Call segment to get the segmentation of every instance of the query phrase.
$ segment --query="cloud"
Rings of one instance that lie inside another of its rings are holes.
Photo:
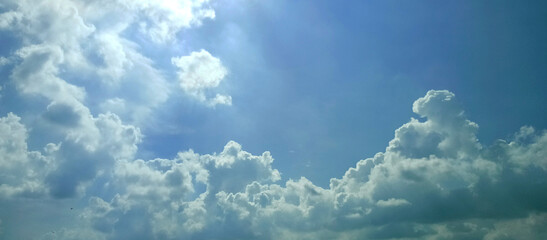
[[[191,150],[181,152],[173,159],[133,160],[140,138],[137,129],[123,125],[115,115],[101,115],[94,120],[101,132],[101,144],[94,153],[70,141],[58,145],[50,144],[41,152],[30,153],[25,146],[25,128],[13,113],[3,118],[1,128],[14,138],[3,142],[0,146],[6,146],[7,142],[17,143],[13,148],[2,147],[2,154],[13,161],[3,162],[7,171],[14,171],[16,164],[32,166],[31,161],[54,166],[47,168],[34,168],[38,177],[31,178],[36,184],[50,188],[53,197],[70,197],[87,201],[85,209],[79,210],[81,234],[107,239],[133,238],[138,239],[161,238],[222,239],[333,239],[449,238],[453,239],[476,238],[496,239],[500,237],[533,238],[546,233],[540,228],[547,210],[544,204],[547,200],[545,164],[541,154],[545,149],[546,132],[538,132],[530,127],[523,127],[510,142],[500,140],[490,147],[481,146],[476,137],[477,125],[466,119],[453,94],[447,91],[431,91],[414,103],[414,110],[425,118],[423,122],[414,119],[400,127],[384,152],[360,161],[340,178],[331,179],[330,188],[321,188],[304,177],[279,184],[280,172],[272,167],[273,159],[269,152],[258,155],[249,154],[236,142],[229,142],[220,153],[200,155]],[[30,197],[21,193],[28,190],[11,190],[10,195],[2,194],[3,198]],[[3,184],[3,189],[22,187],[24,183],[13,181],[9,185]],[[506,229],[514,225],[518,233]],[[33,195],[39,199],[45,193]],[[78,191],[87,193],[85,198]]]
[[[8,11],[0,14],[0,30],[9,29],[13,26],[13,23],[17,21],[21,18],[21,14],[15,11]]]
[[[398,206],[407,205],[411,204],[411,203],[404,199],[399,199],[391,198],[387,200],[379,200],[376,204],[377,206],[382,207],[394,207]]]
[[[88,1],[72,0],[52,1],[8,1],[4,4],[3,13],[0,13],[0,29],[20,41],[20,45],[7,46],[15,55],[0,58],[0,65],[14,65],[10,78],[21,93],[43,96],[55,102],[70,101],[72,105],[85,105],[85,108],[99,108],[111,99],[122,99],[126,110],[114,112],[134,124],[145,126],[150,120],[151,112],[166,102],[170,95],[170,84],[164,77],[165,73],[158,64],[141,53],[148,48],[147,44],[153,43],[153,47],[162,49],[170,45],[181,30],[201,25],[203,20],[215,18],[215,13],[207,1],[199,0],[171,1],[104,1],[100,0]],[[217,95],[211,99],[210,105],[227,104],[232,101],[229,96]],[[80,104],[87,100],[90,95],[93,99],[85,104]]]
[[[17,51],[17,56],[21,58],[21,63],[15,67],[11,76],[20,92],[27,94],[39,95],[47,98],[51,100],[74,103],[80,102],[84,99],[86,94],[84,89],[76,86],[65,81],[57,76],[59,72],[59,66],[64,60],[65,55],[63,51],[59,46],[53,45],[40,44],[38,45],[30,45],[22,48]]]
[[[10,61],[8,58],[0,56],[0,67],[5,66],[3,65],[7,65],[11,62]]]
[[[79,123],[81,119],[82,115],[78,113],[70,106],[65,104],[61,104],[54,102],[48,105],[46,113],[44,114],[44,118],[48,120],[49,122],[63,126],[72,127],[76,127]]]
[[[172,63],[179,68],[178,77],[179,77],[180,85],[184,92],[202,102],[214,107],[218,104],[230,105],[232,104],[232,100],[231,96],[223,95],[217,93],[214,97],[208,97],[210,90],[218,87],[223,79],[227,75],[227,71],[219,59],[214,57],[208,52],[202,49],[200,52],[193,52],[189,55],[171,59]]]
[[[57,167],[48,174],[46,181],[49,185],[52,196],[60,198],[74,197],[78,192],[78,187],[83,187],[82,184],[93,179],[101,172],[109,169],[118,161],[132,159],[137,150],[137,144],[141,142],[142,136],[139,129],[130,125],[124,125],[116,114],[101,114],[96,118],[92,118],[94,130],[97,131],[97,138],[93,140],[94,145],[90,145],[84,142],[81,142],[79,138],[65,140],[55,154],[58,163]],[[79,191],[84,192],[81,188]]]
[[[484,238],[488,240],[499,239],[542,239],[547,237],[547,232],[544,227],[547,223],[547,214],[544,213],[540,214],[532,214],[528,217],[516,219],[502,221],[494,223],[494,227],[493,231],[488,232]]]
[[[2,171],[0,175],[2,180],[0,187],[4,196],[42,196],[49,192],[53,197],[64,198],[76,196],[79,187],[84,187],[80,184],[93,179],[99,172],[109,168],[117,161],[127,159],[132,159],[137,149],[136,145],[141,141],[141,135],[139,129],[132,126],[123,125],[116,115],[100,115],[95,119],[91,119],[95,122],[100,138],[95,140],[97,145],[91,147],[85,142],[81,142],[77,139],[67,139],[60,144],[48,143],[42,151],[28,151],[26,142],[28,135],[26,127],[20,123],[20,118],[11,113],[0,119],[0,130],[3,136],[0,140],[0,151]]]
[[[428,119],[425,123],[414,119],[395,131],[395,137],[390,143],[389,150],[399,152],[408,157],[426,157],[433,155],[440,157],[449,157],[453,158],[462,157],[467,154],[475,154],[481,148],[475,135],[478,129],[478,125],[466,119],[461,108],[454,99],[454,94],[445,90],[441,91],[430,91],[423,97],[415,101],[413,105],[413,111],[417,114]]]
[[[454,94],[446,90],[431,90],[411,106],[417,116],[397,129],[385,151],[358,162],[339,178],[332,178],[328,188],[320,187],[305,177],[281,182],[281,174],[274,166],[274,159],[268,151],[256,155],[245,151],[240,144],[230,140],[219,153],[199,154],[192,150],[182,151],[171,159],[138,159],[139,144],[145,139],[140,127],[147,124],[154,110],[169,99],[171,83],[164,75],[170,75],[141,50],[149,46],[160,48],[174,41],[181,30],[197,26],[216,16],[208,1],[78,1],[74,0],[46,1],[9,0],[3,3],[0,15],[0,30],[17,38],[20,43],[8,47],[11,56],[0,57],[0,64],[9,75],[2,87],[2,95],[15,96],[32,108],[22,110],[14,108],[0,117],[0,237],[8,239],[359,239],[415,238],[420,239],[456,239],[543,238],[547,207],[547,133],[525,125],[509,140],[500,140],[487,147],[477,140],[478,125],[467,119]],[[218,104],[231,105],[232,97],[219,92],[228,71],[221,61],[204,49],[181,57],[166,56],[178,69],[178,84],[187,95],[211,107]]]
[[[258,156],[254,156],[242,150],[240,145],[234,142],[229,142],[221,153],[210,155],[200,155],[190,151],[178,153],[177,158],[171,160],[165,159],[122,161],[117,162],[110,184],[117,194],[111,199],[91,198],[91,205],[84,214],[97,231],[103,232],[114,239],[131,236],[137,239],[144,239],[156,236],[169,239],[185,235],[192,235],[217,221],[213,216],[220,214],[224,210],[216,208],[218,195],[227,194],[244,191],[248,184],[261,182],[268,183],[279,180],[279,172],[271,167],[272,159],[268,152]],[[135,224],[143,224],[148,228],[137,228]],[[205,189],[199,190],[201,183]],[[104,222],[111,223],[105,227]]]
[[[139,30],[149,36],[153,41],[160,42],[171,40],[173,39],[175,34],[182,28],[187,28],[193,25],[201,25],[203,20],[208,18],[211,19],[215,18],[215,13],[213,9],[208,6],[208,0],[162,1],[157,2],[148,0],[150,1],[137,1],[123,2],[130,8],[137,8],[141,14],[146,16],[139,23]]]
[[[77,0],[45,1],[7,1],[2,3],[0,17],[0,31],[16,39],[17,44],[6,44],[5,49],[12,55],[0,57],[0,64],[9,76],[4,76],[1,91],[11,97],[16,96],[28,109],[6,106],[8,110],[17,111],[0,117],[0,206],[0,219],[17,219],[2,225],[2,238],[38,238],[41,234],[44,239],[74,238],[97,239],[104,238],[102,233],[75,218],[62,223],[72,222],[81,224],[74,228],[66,226],[44,234],[44,228],[40,227],[25,230],[16,224],[20,218],[44,227],[35,220],[51,209],[59,209],[60,203],[74,203],[81,200],[85,206],[89,198],[111,185],[115,191],[126,192],[129,200],[131,195],[131,179],[137,177],[141,180],[134,184],[137,191],[148,183],[151,189],[168,184],[173,199],[194,192],[188,170],[174,169],[156,179],[156,171],[138,165],[139,161],[134,159],[143,135],[138,125],[145,125],[152,116],[151,112],[167,100],[170,94],[168,82],[155,62],[141,53],[142,42],[152,41],[159,48],[173,40],[180,30],[200,25],[204,19],[214,18],[214,10],[208,6],[208,1],[81,1]],[[210,101],[215,104],[228,102],[228,96],[218,95]],[[36,211],[27,211],[25,201],[31,205],[48,206]],[[205,181],[204,170],[197,170],[196,178]],[[112,179],[118,179],[127,184],[121,187],[111,183]],[[199,214],[198,210],[186,210],[186,214]],[[28,216],[19,217],[20,212],[33,212]],[[193,228],[199,226],[200,222],[188,223]],[[124,165],[130,174],[121,174]],[[150,173],[150,179],[140,175]],[[63,222],[59,218],[51,224]],[[64,214],[68,218],[78,216]]]
[[[18,196],[33,197],[37,197],[45,194],[43,179],[49,168],[49,159],[44,156],[39,152],[33,151],[28,151],[27,140],[28,135],[26,127],[20,123],[20,118],[10,112],[7,116],[0,118],[0,148],[0,197],[7,198]],[[48,145],[49,148],[55,147],[52,145]]]

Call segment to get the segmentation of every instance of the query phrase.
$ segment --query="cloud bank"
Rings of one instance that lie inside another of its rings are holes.
[[[330,239],[388,239],[396,238],[439,239],[542,239],[545,235],[547,190],[547,134],[524,126],[509,142],[501,140],[485,147],[476,140],[478,125],[466,119],[452,92],[432,90],[413,103],[413,109],[423,120],[412,119],[398,129],[384,152],[360,161],[340,178],[332,178],[328,188],[319,187],[304,177],[280,183],[280,172],[272,167],[273,159],[268,151],[258,156],[247,152],[236,142],[230,141],[220,153],[200,155],[191,150],[179,152],[174,159],[132,159],[141,137],[137,129],[123,124],[113,115],[101,115],[93,120],[102,139],[98,145],[88,148],[71,138],[57,144],[49,144],[41,151],[29,151],[26,143],[28,131],[17,115],[10,114],[0,119],[1,180],[2,201],[10,205],[46,201],[53,205],[60,198],[70,198],[82,204],[71,219],[77,223],[78,230],[60,225],[50,232],[35,235],[43,238],[68,239],[80,238],[93,239]],[[23,227],[11,227],[2,231],[9,238],[20,236]],[[4,213],[1,217],[3,225],[13,217]]]
[[[176,68],[174,74],[147,57],[145,48],[149,46],[164,50],[175,43],[182,30],[199,26],[216,15],[207,0],[161,1],[79,1],[71,0],[47,1],[7,0],[0,3],[0,33],[8,39],[16,39],[0,57],[0,71],[9,73],[1,78],[0,153],[0,238],[8,239],[400,239],[546,239],[547,218],[547,132],[524,126],[508,141],[500,140],[489,146],[482,145],[476,137],[478,125],[467,119],[454,94],[445,90],[431,91],[414,102],[412,109],[420,118],[411,120],[396,130],[385,151],[358,162],[342,176],[331,179],[329,187],[320,187],[304,177],[281,182],[282,173],[273,167],[274,158],[268,151],[255,155],[244,150],[240,144],[230,140],[219,153],[201,154],[191,150],[181,151],[170,159],[137,157],[139,146],[146,138],[143,130],[155,109],[165,103],[179,86],[185,94],[208,106],[232,105],[231,96],[217,92],[228,72],[220,59],[203,50],[167,57]]]

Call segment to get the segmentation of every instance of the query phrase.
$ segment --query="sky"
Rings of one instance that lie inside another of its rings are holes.
[[[1,0],[0,11],[0,239],[370,239],[547,239],[547,115],[543,106],[547,101],[547,3],[540,1],[375,1],[197,0]]]

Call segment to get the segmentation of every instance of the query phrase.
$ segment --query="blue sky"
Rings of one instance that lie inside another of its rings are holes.
[[[397,239],[543,239],[547,232],[538,230],[547,224],[547,180],[547,115],[541,106],[547,102],[547,30],[547,4],[538,0],[522,3],[511,1],[352,1],[341,3],[332,1],[176,0],[153,1],[7,0],[0,3],[0,234],[5,239]]]
[[[348,6],[327,1],[301,2],[297,3],[278,1],[274,3],[218,3],[216,19],[199,28],[179,34],[195,49],[207,49],[220,57],[230,70],[228,78],[236,104],[230,109],[216,109],[207,116],[212,125],[228,122],[226,126],[200,125],[204,116],[196,120],[185,117],[194,113],[182,114],[178,121],[202,128],[197,135],[208,134],[201,142],[193,136],[174,136],[183,147],[197,149],[203,152],[213,152],[229,140],[235,139],[254,152],[262,152],[265,146],[277,156],[279,168],[291,163],[283,173],[289,177],[296,178],[303,175],[326,184],[330,178],[340,175],[356,160],[383,150],[393,135],[393,130],[414,116],[408,105],[430,89],[448,89],[458,94],[458,100],[465,106],[466,114],[481,126],[478,136],[487,145],[497,139],[507,137],[525,124],[543,129],[547,120],[543,110],[534,104],[546,101],[544,80],[547,73],[544,67],[547,63],[546,37],[543,23],[546,18],[541,6],[512,4],[409,2],[353,2]],[[168,155],[179,150],[171,148]]]

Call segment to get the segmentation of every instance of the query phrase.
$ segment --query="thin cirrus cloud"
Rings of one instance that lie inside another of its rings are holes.
[[[489,147],[482,144],[477,139],[478,125],[467,118],[454,93],[446,90],[431,90],[413,103],[412,109],[420,118],[411,120],[398,128],[384,151],[358,162],[340,177],[331,179],[328,187],[322,187],[304,177],[284,181],[269,151],[256,155],[244,150],[241,144],[230,140],[219,153],[201,154],[192,150],[180,151],[172,158],[138,156],[140,144],[146,140],[146,125],[155,109],[168,101],[174,86],[207,107],[232,104],[232,97],[219,91],[228,71],[220,59],[203,49],[166,58],[177,68],[171,80],[165,70],[141,51],[143,41],[161,48],[175,42],[181,30],[199,26],[207,19],[215,19],[215,13],[207,1],[24,1],[2,2],[0,17],[0,34],[14,34],[21,42],[10,47],[10,56],[0,56],[0,67],[8,74],[2,78],[2,100],[7,97],[23,101],[29,109],[19,109],[15,106],[2,106],[7,110],[0,118],[0,237],[7,239],[360,239],[394,239],[398,238],[435,239],[546,239],[547,203],[547,132],[524,126],[508,141],[499,140]]]

